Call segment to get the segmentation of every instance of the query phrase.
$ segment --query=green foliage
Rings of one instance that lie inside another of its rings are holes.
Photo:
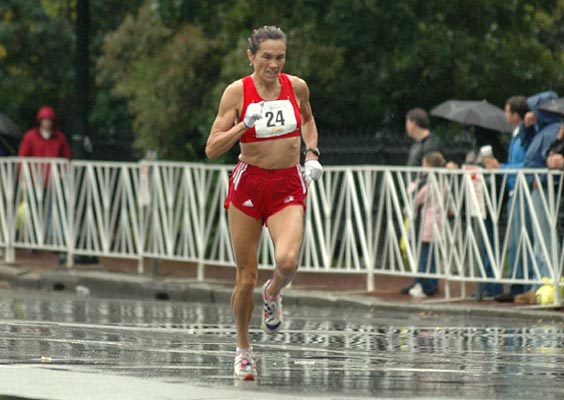
[[[135,17],[128,17],[117,31],[107,36],[104,45],[104,54],[99,60],[98,64],[102,72],[99,77],[99,83],[112,82],[114,95],[127,99],[129,112],[133,115],[133,128],[137,134],[136,144],[139,149],[157,149],[161,158],[171,159],[194,158],[196,154],[195,146],[199,145],[202,139],[197,128],[201,125],[201,114],[197,112],[209,89],[207,77],[213,76],[213,66],[208,63],[212,46],[208,46],[201,29],[187,24],[177,31],[168,28],[149,6],[141,8]]]
[[[161,158],[188,160],[203,158],[202,148],[214,118],[222,91],[231,82],[251,72],[245,53],[247,38],[254,27],[273,24],[283,27],[288,36],[288,61],[284,71],[304,78],[310,86],[312,103],[323,141],[323,132],[377,131],[385,127],[402,135],[405,111],[415,106],[430,108],[447,99],[484,99],[501,106],[507,97],[516,94],[530,94],[550,88],[564,95],[564,0],[429,0],[290,0],[283,2],[246,1],[160,0],[127,0],[119,2],[91,0],[92,30],[92,70],[96,80],[90,120],[95,137],[121,142],[134,138],[138,150],[157,149]],[[0,5],[0,109],[21,123],[28,123],[39,104],[52,103],[65,114],[70,104],[72,72],[73,21],[76,0],[5,0]]]
[[[72,47],[73,37],[70,11],[65,6],[66,2],[44,1],[27,1],[5,0],[0,3],[0,50],[0,90],[0,110],[10,116],[20,128],[29,127],[33,122],[38,108],[44,104],[51,104],[59,110],[63,121],[71,114],[65,112],[70,102],[70,94],[72,86],[72,55],[68,49]]]

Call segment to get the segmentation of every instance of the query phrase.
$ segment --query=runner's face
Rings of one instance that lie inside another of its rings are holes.
[[[279,73],[281,72],[286,60],[286,43],[282,40],[275,40],[269,39],[260,43],[259,48],[255,54],[248,52],[249,58],[254,68],[255,76],[267,83],[277,82]]]

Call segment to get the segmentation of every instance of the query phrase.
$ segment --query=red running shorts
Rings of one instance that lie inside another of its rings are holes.
[[[290,168],[274,170],[266,170],[240,161],[235,167],[230,178],[228,194],[223,206],[227,209],[230,203],[249,216],[266,222],[268,218],[290,205],[300,205],[305,208],[305,203],[307,192],[307,186],[303,178],[299,165]]]

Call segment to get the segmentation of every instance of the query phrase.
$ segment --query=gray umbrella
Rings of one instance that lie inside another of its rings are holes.
[[[20,132],[16,126],[7,116],[2,113],[0,113],[0,134],[9,137],[16,139],[20,139]]]
[[[564,117],[564,97],[556,99],[550,100],[542,104],[538,109],[541,111],[543,111],[556,116],[559,117]]]
[[[510,132],[514,129],[506,122],[504,111],[497,107],[485,101],[471,101],[447,100],[431,110],[431,115],[439,117],[466,125],[471,125],[502,132]]]

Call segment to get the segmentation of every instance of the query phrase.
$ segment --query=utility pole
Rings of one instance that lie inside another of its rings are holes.
[[[90,97],[89,92],[89,31],[90,25],[89,4],[89,0],[77,0],[76,26],[75,57],[74,98],[73,107],[74,105],[74,120],[72,136],[72,151],[74,160],[84,158],[84,140],[89,137],[88,126],[89,101]]]

